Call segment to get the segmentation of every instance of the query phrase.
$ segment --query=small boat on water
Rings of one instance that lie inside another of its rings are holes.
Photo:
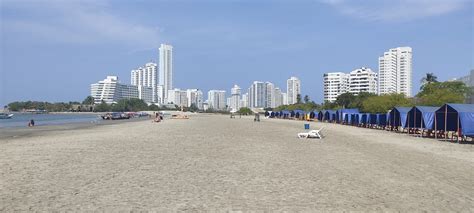
[[[11,119],[12,118],[14,114],[0,113],[0,119]]]

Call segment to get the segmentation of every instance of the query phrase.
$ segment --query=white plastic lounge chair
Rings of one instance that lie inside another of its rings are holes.
[[[322,139],[322,136],[321,131],[322,131],[324,127],[322,127],[318,130],[310,130],[309,132],[305,133],[298,133],[298,138],[315,138]]]

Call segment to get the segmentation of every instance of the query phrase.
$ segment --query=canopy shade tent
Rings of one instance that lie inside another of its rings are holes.
[[[289,117],[291,113],[289,113],[291,112],[287,110],[283,110],[279,112],[280,116],[280,117],[287,118]]]
[[[302,110],[293,110],[290,112],[290,116],[292,117],[301,118],[303,115],[304,117],[305,112]]]
[[[369,123],[369,119],[370,113],[359,113],[358,116],[358,123],[361,124],[367,124]]]
[[[377,122],[376,120],[377,125],[383,127],[383,126],[387,126],[387,122],[388,114],[382,113],[381,114],[377,114]]]
[[[348,113],[344,115],[344,122],[348,124],[355,125],[359,124],[359,113]]]
[[[393,127],[397,127],[402,126],[400,127],[405,128],[407,125],[407,118],[408,112],[412,109],[409,107],[394,107],[389,113],[388,124]]]
[[[377,125],[378,121],[377,123],[378,119],[378,114],[370,114],[369,116],[368,123],[372,125]]]
[[[276,112],[272,111],[270,114],[270,117],[274,118],[272,117],[278,117],[279,113],[280,112]]]
[[[317,119],[320,121],[322,121],[324,119],[324,115],[326,110],[321,110],[323,111],[319,111],[317,115]]]
[[[335,121],[336,119],[336,111],[330,110],[326,110],[326,112],[324,114],[324,120],[331,121]]]
[[[348,116],[347,120],[345,115],[350,114],[359,113],[359,110],[357,109],[340,109],[336,111],[336,121],[339,122],[344,121],[348,122],[350,118]]]
[[[316,110],[312,111],[309,113],[309,115],[310,119],[314,119],[318,114],[319,112]]]
[[[408,113],[408,126],[411,128],[420,128],[427,129],[431,130],[434,129],[434,116],[435,112],[439,109],[439,107],[421,106],[414,106]]]
[[[450,104],[448,103],[439,108],[435,113],[435,130],[454,131],[458,132],[465,136],[474,136],[474,104]]]
[[[264,113],[265,117],[271,116],[269,115],[273,112],[271,111],[265,111],[265,115]]]

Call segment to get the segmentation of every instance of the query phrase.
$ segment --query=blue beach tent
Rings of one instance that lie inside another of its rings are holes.
[[[269,117],[272,112],[273,111],[265,111],[265,117]]]
[[[378,114],[369,114],[368,123],[372,125],[377,125],[378,121]]]
[[[280,113],[280,117],[287,118],[291,117],[290,116],[290,111],[286,110],[282,110]]]
[[[348,123],[352,125],[358,125],[359,123],[359,117],[360,113],[352,113],[354,114],[349,114],[348,117],[349,118],[347,122]]]
[[[276,112],[272,111],[270,114],[270,116],[271,118],[278,117],[278,112]]]
[[[346,117],[346,115],[355,113],[359,113],[359,110],[357,109],[340,109],[336,111],[336,121],[339,122],[343,121],[350,122],[350,116]]]
[[[274,112],[274,117],[280,117],[280,112],[276,111],[278,112]]]
[[[388,124],[393,127],[397,127],[402,126],[400,127],[405,128],[407,125],[407,115],[411,108],[409,107],[394,107],[389,113]]]
[[[408,116],[408,126],[411,128],[419,128],[433,130],[434,128],[434,117],[435,111],[439,109],[439,107],[421,106],[415,106],[409,111]]]
[[[314,119],[316,116],[317,118],[317,116],[319,112],[317,110],[313,110],[315,111],[312,111],[309,113],[310,119]]]
[[[336,113],[337,115],[336,111],[330,110],[326,110],[325,114],[324,115],[324,120],[331,121],[336,121]]]
[[[435,113],[435,130],[455,131],[460,133],[465,136],[474,136],[474,104],[452,104],[448,103],[439,108]]]
[[[368,124],[369,122],[369,118],[370,114],[368,113],[359,113],[358,117],[359,119],[358,123],[361,124]]]
[[[319,111],[317,115],[317,119],[320,121],[322,121],[324,118],[324,114],[326,110],[321,110],[323,111]]]
[[[292,114],[289,116],[293,117],[300,118],[306,113],[302,110],[292,110],[290,113]]]
[[[387,122],[388,114],[384,113],[380,113],[382,114],[377,114],[376,122],[378,126],[382,127],[387,126]]]

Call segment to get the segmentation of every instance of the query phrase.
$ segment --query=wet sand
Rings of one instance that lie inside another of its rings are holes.
[[[200,114],[192,116],[190,120],[167,120],[161,124],[149,121],[129,122],[95,126],[88,128],[55,129],[30,136],[6,137],[0,138],[0,211],[87,211],[122,211],[138,210],[161,211],[303,211],[439,211],[474,212],[474,146],[470,144],[457,144],[413,137],[389,132],[322,123],[311,123],[312,128],[326,127],[323,131],[326,136],[323,140],[297,139],[296,134],[303,131],[303,122],[265,119],[255,124],[250,117],[231,119],[226,116]]]

